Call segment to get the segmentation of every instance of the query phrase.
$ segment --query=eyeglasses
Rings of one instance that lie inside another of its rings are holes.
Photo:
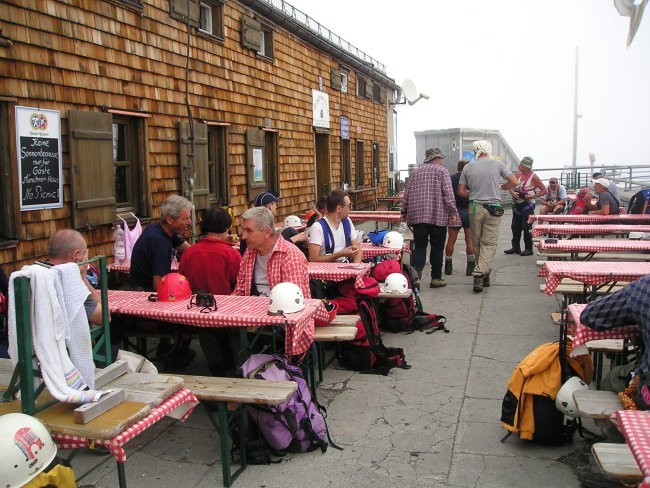
[[[559,182],[555,181],[549,181],[549,184],[556,184]]]

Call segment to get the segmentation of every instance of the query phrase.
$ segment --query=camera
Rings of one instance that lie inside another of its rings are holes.
[[[206,313],[217,310],[217,307],[215,297],[211,293],[200,290],[189,300],[191,301],[187,304],[189,310],[192,306],[196,306],[201,308],[201,313]]]

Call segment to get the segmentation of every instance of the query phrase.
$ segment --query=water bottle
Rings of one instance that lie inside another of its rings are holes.
[[[114,233],[114,259],[115,263],[119,265],[123,264],[126,258],[126,252],[125,235],[124,231],[121,226],[121,224],[118,224]]]

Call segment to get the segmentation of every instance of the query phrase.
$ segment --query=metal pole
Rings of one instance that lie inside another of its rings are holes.
[[[575,68],[574,91],[574,116],[573,139],[572,166],[575,168],[577,164],[577,142],[578,118],[582,117],[578,113],[578,48],[576,45],[575,50]]]

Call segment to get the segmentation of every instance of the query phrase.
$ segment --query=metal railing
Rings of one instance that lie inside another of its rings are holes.
[[[355,57],[370,65],[376,70],[386,75],[386,66],[354,46],[303,12],[283,0],[257,0],[260,2],[265,3],[274,9],[279,11],[305,27],[315,34]]]
[[[614,165],[594,167],[590,166],[583,166],[535,169],[536,173],[545,181],[554,176],[559,178],[561,184],[565,186],[568,190],[575,190],[589,185],[593,172],[599,172],[611,182],[615,182],[623,191],[629,191],[634,192],[645,187],[650,187],[650,165],[626,166]]]

